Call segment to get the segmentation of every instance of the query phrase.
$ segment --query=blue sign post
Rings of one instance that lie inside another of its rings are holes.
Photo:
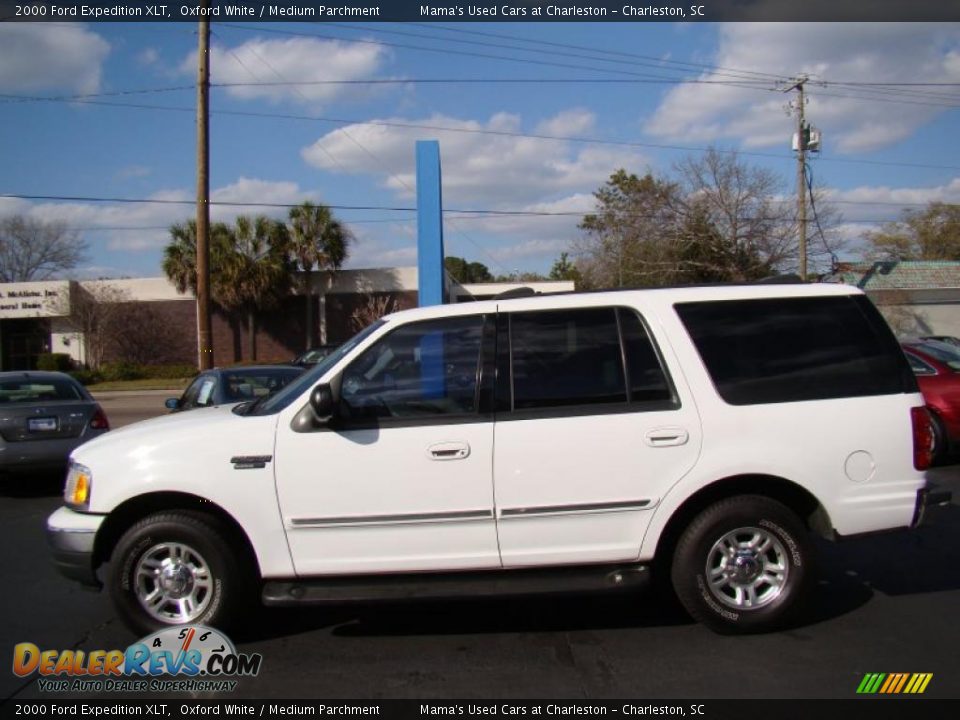
[[[438,141],[416,141],[418,246],[418,302],[421,307],[445,303],[444,262],[440,157]]]

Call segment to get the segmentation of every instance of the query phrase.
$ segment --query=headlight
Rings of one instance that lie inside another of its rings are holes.
[[[74,510],[88,510],[92,486],[92,474],[88,467],[71,460],[68,471],[64,492],[64,498],[67,505]]]

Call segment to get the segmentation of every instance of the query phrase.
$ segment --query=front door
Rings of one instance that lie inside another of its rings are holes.
[[[279,500],[296,571],[300,575],[487,568],[500,567],[493,507],[492,477],[493,417],[480,413],[480,363],[484,316],[465,315],[402,325],[379,339],[346,367],[333,384],[340,384],[336,415],[326,426],[311,432],[297,432],[282,424],[278,429],[275,466]]]

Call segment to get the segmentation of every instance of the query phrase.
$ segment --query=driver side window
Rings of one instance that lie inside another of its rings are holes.
[[[477,383],[483,322],[483,317],[478,315],[438,319],[401,326],[366,351],[344,371],[340,391],[340,417],[350,422],[384,418],[406,418],[474,414],[477,410]]]

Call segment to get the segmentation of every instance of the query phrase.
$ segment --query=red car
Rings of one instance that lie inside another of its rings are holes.
[[[938,341],[923,340],[903,343],[903,348],[914,372],[927,405],[933,413],[936,438],[936,451],[938,459],[954,454],[960,447],[960,348]]]

